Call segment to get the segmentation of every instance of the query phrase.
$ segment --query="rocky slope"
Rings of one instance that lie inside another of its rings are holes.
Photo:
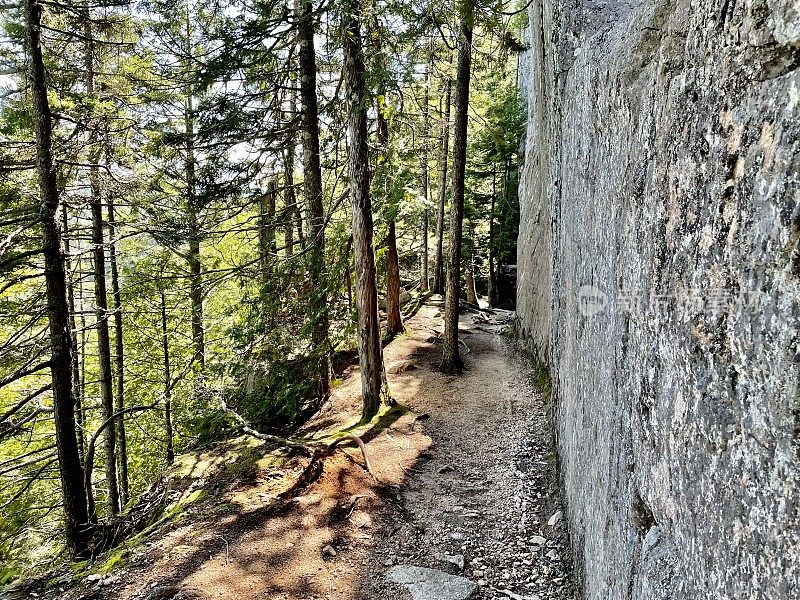
[[[800,3],[790,0],[533,0],[530,10],[529,116],[518,263],[519,334],[531,351],[549,366],[553,382],[556,426],[569,525],[581,585],[588,598],[644,600],[674,598],[798,598],[800,570],[800,389],[798,335],[800,287],[800,118]]]

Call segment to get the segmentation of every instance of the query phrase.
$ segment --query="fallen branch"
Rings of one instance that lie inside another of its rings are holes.
[[[279,436],[264,434],[252,428],[246,420],[234,410],[229,407],[223,398],[219,400],[222,410],[232,416],[237,423],[237,429],[250,436],[265,442],[276,443],[301,452],[306,455],[311,455],[311,451],[310,446],[302,442]]]
[[[325,450],[328,454],[332,453],[336,446],[347,440],[352,440],[357,444],[361,452],[364,462],[365,469],[370,475],[374,482],[379,483],[375,475],[367,455],[365,445],[359,436],[349,433],[348,433],[329,444]]]
[[[293,485],[287,490],[278,496],[282,498],[289,498],[295,495],[299,490],[304,488],[318,480],[322,473],[324,461],[342,443],[348,441],[355,441],[361,451],[364,462],[365,469],[370,475],[375,483],[378,483],[367,456],[365,446],[362,440],[357,436],[348,433],[342,437],[335,440],[326,446],[315,449],[308,464]]]

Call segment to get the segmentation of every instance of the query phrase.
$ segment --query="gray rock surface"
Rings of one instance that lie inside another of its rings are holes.
[[[416,566],[400,565],[388,570],[387,577],[390,581],[407,587],[412,596],[413,600],[466,600],[474,597],[478,589],[478,585],[469,579],[432,569]]]
[[[530,10],[529,118],[522,191],[518,267],[518,331],[523,342],[551,372],[557,440],[569,528],[580,582],[589,600],[716,598],[779,599],[800,598],[800,339],[800,252],[800,4],[790,0],[559,0],[533,0]]]

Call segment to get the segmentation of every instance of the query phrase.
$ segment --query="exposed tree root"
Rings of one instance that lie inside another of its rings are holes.
[[[349,433],[325,446],[321,448],[316,448],[313,452],[310,461],[293,485],[279,496],[283,498],[289,498],[295,495],[300,490],[312,484],[321,477],[324,467],[324,460],[332,454],[343,442],[353,441],[357,444],[361,452],[364,463],[364,467],[376,484],[378,482],[367,455],[365,445],[359,436]]]
[[[378,482],[368,458],[365,445],[361,439],[352,433],[348,433],[328,444],[323,446],[273,435],[264,434],[253,429],[242,416],[227,406],[224,400],[220,400],[221,408],[233,417],[238,425],[238,429],[244,433],[263,441],[275,443],[292,449],[306,456],[310,456],[310,461],[294,484],[286,491],[280,494],[280,498],[289,498],[296,494],[300,489],[304,488],[318,480],[323,471],[325,459],[331,455],[341,444],[351,441],[357,444],[361,452],[365,469],[370,475],[374,482]]]
[[[365,445],[361,438],[351,433],[347,433],[328,444],[308,443],[288,438],[261,433],[249,426],[245,419],[221,400],[222,409],[231,415],[237,423],[238,430],[254,438],[288,448],[310,459],[301,474],[288,490],[278,496],[283,499],[289,499],[296,495],[303,489],[317,481],[323,473],[325,459],[332,455],[342,444],[354,442],[360,449],[365,469],[376,483],[378,482],[368,457]],[[169,490],[169,482],[163,475],[143,493],[138,502],[127,511],[107,523],[91,523],[92,532],[91,555],[96,556],[116,546],[132,534],[142,530],[153,522],[153,517],[166,507]]]

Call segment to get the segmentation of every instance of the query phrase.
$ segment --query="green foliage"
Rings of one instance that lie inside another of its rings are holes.
[[[236,428],[231,416],[219,409],[222,398],[254,427],[267,432],[296,428],[320,406],[313,379],[332,348],[340,367],[347,364],[357,345],[346,163],[345,114],[339,78],[342,70],[337,5],[319,5],[317,45],[326,242],[323,281],[313,289],[309,283],[308,226],[304,206],[297,89],[297,55],[286,5],[269,2],[147,0],[132,8],[124,3],[104,2],[78,9],[57,3],[45,4],[44,56],[54,128],[53,148],[62,203],[65,248],[69,246],[67,282],[74,307],[79,432],[86,442],[100,427],[99,375],[89,197],[99,192],[105,213],[113,200],[122,322],[124,403],[130,408],[153,407],[124,415],[131,505],[164,472],[167,449],[165,402],[169,394],[175,453],[227,438]],[[376,255],[383,291],[387,224],[396,222],[402,285],[413,297],[406,310],[418,308],[423,215],[430,215],[428,247],[433,248],[441,122],[441,82],[453,72],[450,49],[457,19],[450,4],[436,1],[422,4],[388,2],[367,3],[363,16],[367,54],[368,115],[374,121],[380,111],[388,126],[388,147],[381,147],[373,124],[370,139]],[[513,61],[523,17],[506,18],[495,1],[478,3],[473,90],[469,130],[466,263],[474,259],[481,286],[490,249],[499,263],[513,261],[518,213],[519,141],[524,123],[522,102],[513,82]],[[32,113],[25,75],[7,79],[16,88],[0,96],[0,380],[49,356],[50,345],[42,266]],[[48,371],[43,369],[0,387],[0,416],[31,394],[30,400],[0,424],[0,582],[46,569],[63,550],[61,506]],[[23,66],[21,13],[17,10],[3,24],[11,51],[0,50],[0,69]],[[98,451],[93,481],[101,523],[111,520],[105,505],[104,455]],[[230,466],[228,476],[247,479],[258,469],[255,451]],[[328,347],[312,346],[312,325],[323,317],[331,323]],[[113,550],[92,567],[104,573],[125,562],[125,552]],[[154,523],[180,517],[191,502],[186,500],[153,517]],[[277,185],[276,215],[265,215],[265,194],[270,182]],[[199,313],[205,362],[200,364],[194,330]],[[274,230],[275,247],[266,252],[260,244],[268,227]],[[308,311],[324,293],[329,305],[315,315]],[[87,82],[87,60],[93,66],[93,92]],[[110,263],[110,228],[106,226],[106,260]],[[292,229],[293,247],[285,248],[287,224]],[[398,410],[374,421],[383,427]],[[291,187],[299,207],[289,206]],[[288,178],[284,166],[293,152]]]
[[[303,358],[292,360],[281,360],[277,358],[270,361],[268,368],[261,371],[252,370],[245,380],[245,384],[232,392],[229,404],[255,427],[261,430],[280,429],[295,424],[317,406],[317,400],[313,383],[314,370],[310,360]]]

